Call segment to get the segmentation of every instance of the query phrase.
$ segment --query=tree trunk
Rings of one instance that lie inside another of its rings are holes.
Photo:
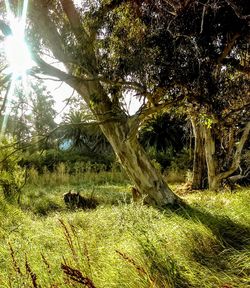
[[[209,189],[216,191],[222,188],[222,181],[227,178],[235,172],[238,168],[240,164],[242,150],[248,138],[250,131],[250,122],[247,122],[243,130],[243,132],[237,144],[235,152],[232,157],[232,163],[228,170],[221,172],[215,153],[215,142],[214,138],[212,134],[212,127],[210,128],[204,126],[205,146],[206,159],[207,163],[208,177]]]
[[[94,81],[88,85],[88,92],[90,100],[95,94],[96,103],[91,105],[90,106],[96,118],[101,124],[100,126],[104,134],[110,143],[119,161],[131,180],[132,181],[144,200],[144,203],[157,207],[162,207],[168,204],[174,204],[178,198],[164,181],[162,176],[154,166],[153,166],[146,153],[138,141],[136,137],[127,137],[130,130],[129,122],[129,118],[120,107],[112,105],[114,103],[109,102],[101,85],[97,82]],[[75,88],[81,95],[86,96],[86,83],[84,86],[76,87]],[[81,91],[81,87],[83,87],[83,91]]]
[[[207,186],[207,174],[206,159],[205,150],[204,127],[197,121],[196,117],[192,116],[191,117],[191,121],[193,129],[193,131],[195,139],[195,143],[193,161],[193,166],[192,185],[192,189],[205,189]]]
[[[215,141],[212,134],[212,128],[207,128],[209,127],[204,126],[205,150],[206,159],[207,165],[208,181],[209,189],[212,190],[217,191],[221,186],[221,180],[219,176],[218,169],[218,165],[215,153]]]
[[[101,125],[104,133],[110,142],[121,164],[128,175],[135,185],[144,200],[144,203],[149,204],[153,206],[161,207],[167,204],[173,204],[178,198],[172,191],[164,181],[161,175],[158,171],[152,164],[149,159],[144,150],[139,143],[137,139],[126,139],[126,130],[122,125],[118,125],[114,123],[112,124]]]

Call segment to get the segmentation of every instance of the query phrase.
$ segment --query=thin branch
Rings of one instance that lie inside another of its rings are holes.
[[[185,96],[183,95],[174,100],[168,101],[167,101],[156,106],[152,106],[148,107],[146,103],[136,114],[131,117],[130,118],[129,122],[130,130],[128,134],[127,135],[127,139],[131,139],[135,138],[138,132],[139,128],[148,117],[153,114],[163,110],[164,109],[171,107],[172,107],[184,99]]]
[[[217,62],[218,63],[220,64],[223,60],[223,59],[227,57],[230,53],[231,52],[236,40],[241,36],[240,33],[236,32],[229,41],[224,48],[220,56],[218,57]]]
[[[47,77],[39,77],[36,73],[32,73],[34,70],[29,73],[29,74],[37,79],[42,80],[46,80],[58,82],[63,82],[59,79]]]
[[[237,4],[232,3],[232,1],[228,0],[225,1],[227,2],[230,7],[231,5],[231,7],[235,13],[237,17],[240,17],[238,18],[248,20],[250,19],[250,15],[242,15],[241,11],[240,10],[239,6],[235,5]]]
[[[204,22],[204,18],[206,10],[206,5],[204,5],[202,13],[202,17],[200,30],[200,34],[202,34],[203,30]]]
[[[90,42],[89,39],[89,37],[85,30],[84,31],[83,26],[81,22],[81,18],[72,0],[60,0],[62,7],[65,13],[66,14],[71,26],[74,33],[79,42],[86,41],[84,42]],[[90,43],[88,43],[89,46]]]
[[[70,96],[67,100],[65,105],[64,106],[56,115],[56,116],[60,115],[69,104],[71,99],[73,96],[75,92],[75,90],[73,90],[72,94]]]

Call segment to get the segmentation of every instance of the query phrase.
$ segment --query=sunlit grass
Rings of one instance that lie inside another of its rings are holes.
[[[62,262],[67,267],[75,269],[87,279],[90,279],[95,287],[126,287],[130,288],[195,287],[248,287],[250,266],[249,241],[250,217],[249,213],[250,191],[245,189],[232,194],[227,192],[218,194],[207,191],[184,196],[188,205],[180,209],[159,211],[153,208],[131,203],[129,183],[109,182],[110,176],[106,175],[106,182],[98,181],[89,172],[88,177],[82,179],[77,185],[73,184],[55,186],[42,183],[30,184],[23,190],[22,209],[8,204],[1,198],[0,205],[1,226],[0,231],[0,287],[36,287],[27,268],[27,262],[36,279],[36,283],[42,287],[82,287],[82,285],[71,279],[61,267]],[[94,189],[95,197],[101,202],[95,210],[68,210],[63,203],[63,193],[70,189],[79,190],[83,196],[90,196]]]

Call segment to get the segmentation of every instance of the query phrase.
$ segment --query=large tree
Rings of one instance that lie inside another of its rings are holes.
[[[193,174],[193,188],[204,188],[207,180],[211,189],[217,189],[221,186],[222,180],[228,177],[238,169],[241,156],[241,152],[249,134],[249,122],[250,116],[249,112],[250,96],[248,91],[249,83],[249,18],[249,5],[248,1],[223,0],[219,1],[198,1],[194,0],[186,1],[160,1],[143,0],[139,1],[129,1],[134,8],[133,17],[139,17],[145,26],[143,36],[143,47],[154,47],[154,52],[148,55],[144,54],[146,65],[141,65],[141,70],[146,69],[150,63],[153,68],[148,72],[151,83],[155,90],[168,91],[167,95],[178,92],[185,96],[184,105],[192,123],[195,139]],[[159,92],[153,99],[155,105],[163,102],[166,98],[166,92],[160,96]],[[230,142],[227,136],[229,126],[231,131]],[[228,148],[221,144],[226,142],[231,143]],[[121,46],[119,50],[123,51],[129,47]],[[226,148],[231,152],[225,153]],[[139,53],[143,56],[143,49]],[[120,34],[116,32],[116,38]]]
[[[130,117],[123,108],[122,99],[125,90],[129,88],[135,91],[144,91],[147,96],[151,94],[141,84],[129,79],[129,73],[122,78],[118,77],[114,71],[113,75],[107,75],[105,69],[106,63],[102,62],[103,49],[97,45],[99,40],[105,36],[105,25],[104,16],[120,1],[108,1],[107,5],[99,3],[95,6],[76,8],[72,0],[48,1],[31,1],[28,14],[29,22],[29,42],[32,47],[33,58],[38,66],[32,73],[42,73],[55,77],[68,84],[81,95],[91,110],[106,137],[109,141],[122,165],[146,203],[156,206],[163,206],[167,204],[174,204],[178,197],[172,192],[159,173],[149,160],[145,152],[138,141],[135,132],[143,114],[148,114],[156,109],[146,104],[137,115]],[[45,61],[45,53],[61,64],[55,66]],[[86,17],[91,9],[98,14],[97,19]]]

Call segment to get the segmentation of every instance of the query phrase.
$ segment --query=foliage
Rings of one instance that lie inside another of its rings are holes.
[[[59,149],[50,149],[42,151],[28,151],[24,153],[21,162],[20,160],[20,165],[24,167],[32,167],[36,169],[40,174],[45,169],[51,172],[55,170],[60,163],[64,163],[67,167],[69,173],[73,173],[77,170],[76,166],[81,166],[83,167],[89,165],[101,165],[105,166],[107,170],[111,168],[114,160],[112,155],[94,154],[95,155],[82,152],[71,150],[67,151],[63,151]]]
[[[47,149],[54,146],[55,132],[52,136],[50,134],[56,126],[54,119],[56,115],[56,112],[53,107],[54,101],[51,94],[48,92],[43,83],[36,81],[30,84],[29,89],[21,86],[14,90],[15,96],[11,104],[11,110],[8,116],[8,121],[5,133],[15,138],[19,142],[19,146],[25,149],[32,143],[36,147],[33,149]],[[0,125],[4,120],[4,114],[0,119]]]
[[[180,116],[174,114],[175,113],[159,113],[151,117],[142,127],[139,132],[139,140],[142,145],[146,150],[151,159],[155,159],[161,166],[163,170],[167,169],[171,164],[174,161],[178,162],[178,158],[180,158],[180,155],[187,153],[188,148],[186,147],[188,143],[188,127],[186,117],[182,115]],[[182,160],[178,163],[183,165],[178,169],[183,170],[190,168],[188,161],[181,163]]]
[[[110,145],[104,136],[99,126],[95,122],[93,115],[85,105],[81,105],[81,106],[75,109],[70,111],[67,115],[65,115],[58,133],[60,135],[59,146],[62,149],[67,150],[72,149],[92,156],[102,153],[103,154],[112,154],[112,149]]]
[[[187,142],[188,134],[187,124],[185,116],[175,116],[173,111],[173,113],[159,113],[153,116],[144,124],[139,133],[140,141],[145,148],[151,147],[155,147],[156,151],[163,151],[167,149],[172,149],[175,154],[181,151],[184,147]]]
[[[21,169],[18,163],[21,158],[21,152],[16,149],[14,140],[6,138],[1,138],[0,145],[0,186],[2,190],[4,197],[8,200],[19,199],[22,188],[25,182],[25,169]]]

